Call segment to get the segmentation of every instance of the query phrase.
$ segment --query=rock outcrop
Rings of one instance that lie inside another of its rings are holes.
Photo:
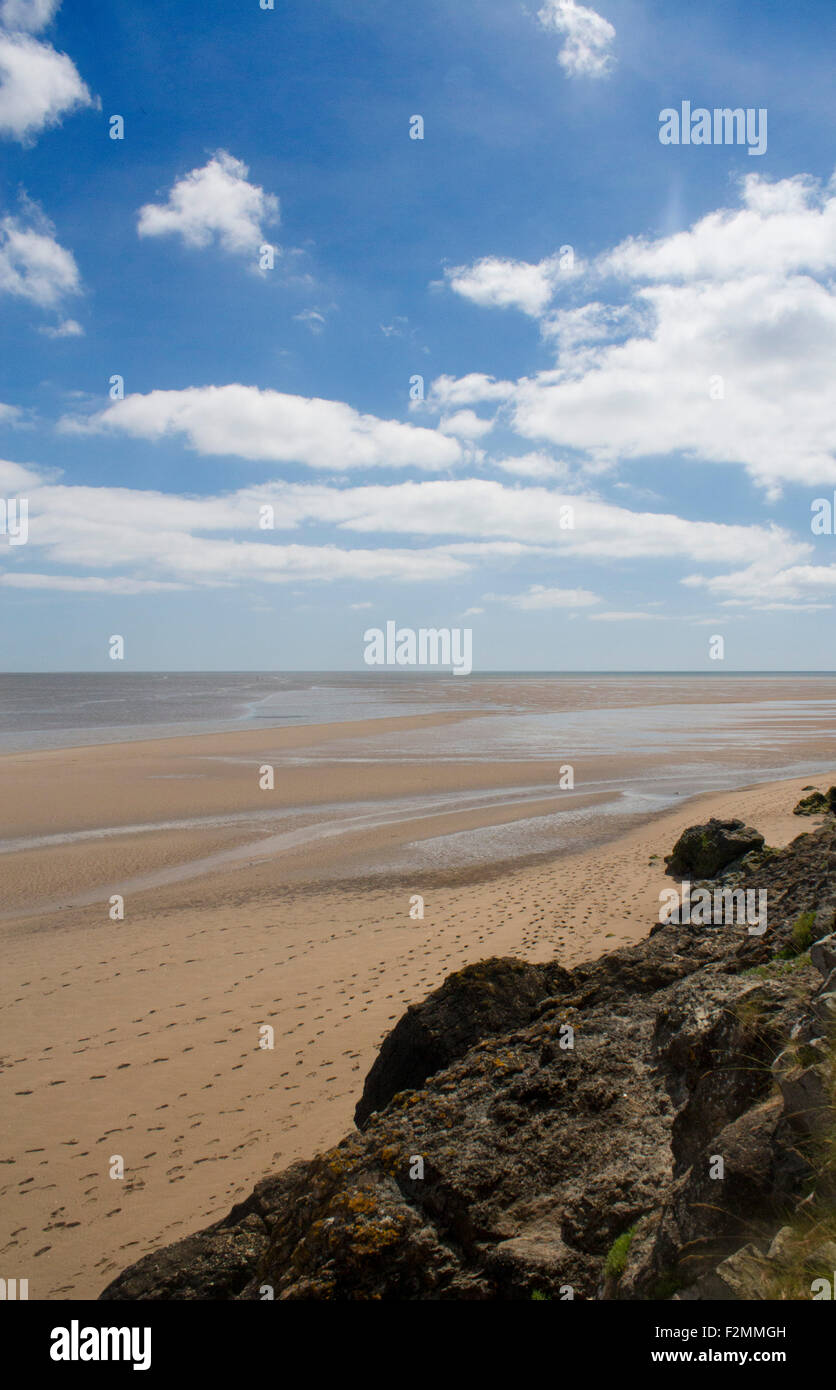
[[[363,1094],[355,1110],[355,1124],[361,1129],[372,1112],[383,1109],[398,1091],[420,1088],[428,1077],[455,1061],[483,1038],[518,1028],[530,1020],[538,1004],[570,979],[567,972],[557,965],[534,965],[510,958],[477,963],[449,976],[442,986],[425,1000],[410,1007],[384,1041],[377,1058],[366,1079]]]
[[[102,1299],[383,1300],[802,1298],[830,1259],[836,1237],[834,1096],[836,829],[831,822],[781,851],[763,851],[763,838],[740,824],[711,822],[684,835],[688,873],[722,869],[724,883],[769,890],[769,931],[656,924],[644,941],[572,970],[496,959],[459,972],[398,1022],[370,1073],[356,1116],[362,1127],[331,1150],[260,1182],[249,1198],[208,1229],[143,1258],[107,1286]],[[799,954],[797,921],[814,922],[812,951]],[[709,830],[708,858],[699,847]]]
[[[825,794],[814,789],[810,789],[810,795],[801,799],[794,809],[793,814],[800,816],[809,816],[827,813],[832,814],[836,813],[836,787],[831,786]]]
[[[672,854],[665,859],[669,873],[680,876],[691,876],[701,879],[712,879],[723,869],[751,852],[764,849],[764,837],[738,820],[723,821],[713,818],[705,824],[690,827],[684,831],[675,845]]]

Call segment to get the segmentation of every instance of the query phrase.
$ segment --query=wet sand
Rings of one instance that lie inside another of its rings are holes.
[[[554,763],[353,765],[328,761],[283,770],[276,784],[300,821],[299,843],[266,855],[249,816],[262,807],[257,768],[282,752],[352,738],[348,725],[160,742],[34,753],[1,760],[4,787],[15,786],[16,804],[3,797],[4,831],[19,836],[69,835],[218,814],[218,826],[97,835],[2,856],[4,909],[18,914],[0,923],[5,968],[2,992],[3,1112],[9,1122],[0,1154],[1,1249],[8,1277],[29,1278],[30,1298],[94,1297],[115,1272],[150,1249],[217,1219],[265,1173],[331,1144],[346,1131],[378,1043],[406,1007],[470,960],[506,954],[573,964],[644,936],[657,917],[665,855],[684,826],[711,815],[740,815],[779,846],[812,826],[790,814],[805,784],[830,785],[831,773],[696,797],[596,845],[522,863],[428,872],[359,872],[389,844],[402,855],[420,834],[442,838],[465,822],[502,824],[560,802]],[[391,797],[448,793],[454,798],[445,812],[368,826],[310,843],[307,816],[342,799],[389,806]],[[125,892],[125,920],[110,920],[108,900],[133,879],[243,846],[253,857],[213,863],[210,871]],[[530,787],[531,800],[504,810],[501,797],[457,811],[468,794],[505,787]],[[31,913],[38,900],[94,894],[87,905]],[[397,728],[440,728],[460,715],[433,715],[395,722]],[[424,919],[409,916],[415,894],[424,897]],[[274,1030],[273,1048],[259,1046],[265,1024]],[[228,825],[223,817],[243,811],[245,822]],[[124,1161],[124,1177],[111,1176],[117,1157]]]

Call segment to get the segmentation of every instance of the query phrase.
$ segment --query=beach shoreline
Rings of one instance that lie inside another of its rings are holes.
[[[645,936],[656,919],[660,891],[667,886],[663,858],[683,828],[711,816],[739,816],[779,847],[818,823],[791,815],[805,785],[836,780],[830,772],[701,793],[594,844],[511,866],[325,880],[293,880],[270,859],[150,889],[126,901],[125,920],[110,920],[106,902],[0,924],[5,960],[2,1080],[12,1132],[2,1155],[1,1208],[12,1217],[0,1245],[36,1298],[95,1297],[113,1273],[139,1255],[218,1218],[262,1175],[336,1142],[351,1127],[353,1110],[381,1039],[405,1009],[467,963],[494,955],[577,964]],[[123,1160],[125,1178],[109,1176],[116,1158]],[[273,1047],[261,1046],[265,1026],[273,1029]],[[196,831],[192,849],[205,848],[205,831]],[[414,915],[416,895],[423,899],[423,917]],[[96,872],[90,857],[81,872]],[[121,861],[132,837],[120,843]]]

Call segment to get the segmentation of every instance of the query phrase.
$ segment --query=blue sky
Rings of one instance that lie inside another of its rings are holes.
[[[0,533],[4,670],[110,669],[108,637],[124,635],[127,669],[358,669],[367,626],[472,626],[474,669],[833,669],[836,537],[811,533],[811,503],[836,491],[836,211],[832,3],[697,3],[438,0],[416,7],[357,0],[180,3],[0,0],[0,139],[4,156],[0,226],[0,498],[28,502],[26,544]],[[661,145],[659,112],[682,106],[767,110],[767,152],[751,156],[746,144]],[[725,661],[709,661],[709,637],[725,637]],[[124,140],[109,138],[112,116],[124,117]],[[413,377],[423,377],[425,400],[409,400]],[[109,397],[112,376],[124,378],[124,400]],[[423,140],[409,138],[412,116],[423,116]],[[260,268],[264,246],[275,247],[273,268]]]

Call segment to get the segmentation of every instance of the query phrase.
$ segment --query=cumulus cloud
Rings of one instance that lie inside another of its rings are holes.
[[[138,232],[141,237],[179,235],[188,247],[202,248],[216,242],[226,252],[237,255],[253,255],[266,239],[264,225],[279,220],[279,200],[248,181],[249,167],[225,151],[219,149],[202,168],[195,168],[173,185],[164,204],[147,204],[139,210]]]
[[[45,219],[35,205],[26,203],[26,219],[9,215],[0,220],[0,292],[22,297],[44,308],[55,308],[66,296],[78,293],[81,287],[78,269],[72,254],[57,242],[52,225]]]
[[[63,116],[74,110],[92,105],[94,100],[71,59],[66,55],[24,33],[0,32],[0,135],[27,143],[48,127],[57,124]]]
[[[60,6],[61,0],[3,0],[0,4],[0,25],[9,30],[37,32],[50,23]]]
[[[755,173],[741,179],[739,208],[714,210],[685,231],[659,238],[630,237],[596,259],[593,272],[600,277],[611,275],[626,281],[671,282],[725,282],[730,279],[762,274],[779,277],[799,273],[830,273],[836,263],[836,187],[832,181],[826,189],[811,176],[797,175],[773,182]]]
[[[480,417],[472,410],[464,409],[442,418],[438,427],[442,434],[474,440],[482,437],[493,429],[494,422]]]
[[[635,304],[612,306],[594,301],[575,308],[558,310],[543,320],[541,331],[543,338],[556,344],[560,353],[572,353],[583,347],[640,331],[651,326],[651,314],[640,312],[640,306]]]
[[[568,76],[604,77],[611,69],[613,64],[612,48],[616,35],[614,26],[592,9],[576,4],[574,0],[548,0],[537,15],[541,25],[564,36],[564,42],[557,59]]]
[[[428,399],[428,404],[442,408],[468,406],[484,402],[501,402],[508,399],[514,392],[514,383],[509,381],[497,381],[494,377],[479,373],[472,373],[459,379],[448,375],[441,375],[432,382]]]
[[[6,495],[11,495],[25,492],[31,489],[42,486],[44,479],[38,471],[7,460],[0,460],[0,491]],[[18,414],[17,409],[13,407],[0,407],[0,412],[8,410]],[[0,418],[4,418],[1,413]]]
[[[577,452],[586,467],[600,471],[637,458],[677,454],[708,463],[741,465],[774,498],[784,483],[836,483],[836,396],[832,390],[836,361],[836,180],[825,187],[809,176],[795,176],[772,183],[757,174],[741,180],[739,206],[715,210],[684,231],[660,238],[629,238],[582,267],[571,279],[571,289],[588,295],[584,303],[555,308],[551,300],[570,283],[554,273],[555,258],[534,266],[490,259],[450,273],[450,287],[487,306],[512,304],[539,318],[543,337],[555,344],[556,366],[520,381],[503,405],[504,416],[522,438]]]
[[[448,284],[455,293],[481,307],[516,308],[533,317],[539,317],[552,300],[561,270],[560,255],[555,255],[536,264],[488,256],[477,261],[473,265],[448,268],[445,273]]]
[[[237,384],[130,395],[86,421],[64,420],[64,430],[113,430],[154,441],[171,434],[184,434],[197,453],[233,455],[241,458],[301,463],[316,469],[342,470],[366,467],[415,467],[432,470],[452,467],[465,457],[459,442],[436,431],[360,413],[343,402],[306,398]]]

